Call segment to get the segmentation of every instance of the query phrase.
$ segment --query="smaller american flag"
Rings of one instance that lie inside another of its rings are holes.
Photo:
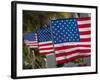
[[[37,33],[33,33],[31,32],[24,35],[24,43],[30,48],[38,48]]]
[[[43,27],[39,29],[38,28],[37,34],[38,32],[38,38],[39,46],[39,50],[40,54],[49,55],[54,53],[53,45],[51,33],[50,27]]]

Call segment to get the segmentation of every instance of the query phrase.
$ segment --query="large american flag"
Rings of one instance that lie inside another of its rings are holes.
[[[24,42],[28,48],[38,48],[37,33],[31,32],[24,34]]]
[[[47,55],[54,54],[53,43],[51,34],[51,30],[50,27],[43,27],[37,30],[38,38],[39,46],[39,50],[40,54]]]
[[[87,18],[72,18],[64,19],[52,20],[51,22],[52,34],[54,45],[55,52],[56,58],[56,63],[59,64],[65,63],[73,60],[77,58],[83,57],[87,57],[91,55],[90,52],[91,54],[91,42],[90,44],[91,38],[91,30],[90,25],[91,27],[91,22],[89,17],[85,17]]]

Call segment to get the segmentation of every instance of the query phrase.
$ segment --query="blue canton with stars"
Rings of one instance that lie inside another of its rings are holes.
[[[41,42],[52,41],[51,32],[51,31],[50,27],[43,27],[37,30],[38,36],[38,41]]]
[[[35,35],[35,33],[31,32],[26,34],[25,34],[23,38],[25,39],[23,40],[34,41],[36,40]]]
[[[70,18],[68,19],[64,19],[52,20],[51,23],[52,32],[54,44],[62,43],[69,42],[79,42],[80,40],[80,36],[78,27],[77,22],[78,21],[74,18]]]

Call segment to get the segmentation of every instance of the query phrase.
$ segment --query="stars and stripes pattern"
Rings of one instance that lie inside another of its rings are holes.
[[[90,56],[91,49],[89,48],[91,48],[90,41],[91,40],[90,36],[92,35],[90,35],[91,31],[90,33],[91,29],[90,31],[91,27],[90,29],[91,23],[89,16],[88,18],[76,18],[78,19],[74,18],[64,19],[56,20],[52,20],[51,22],[52,34],[54,45],[55,54],[56,58],[56,63],[59,64],[65,63],[73,60],[80,57],[86,57]]]
[[[37,31],[38,35],[39,49],[39,53],[45,55],[55,54],[54,53],[53,44],[52,39],[50,27],[43,27],[38,30]]]
[[[28,48],[38,48],[37,33],[29,32],[31,33],[27,33],[25,34],[23,40],[24,38],[24,42]]]

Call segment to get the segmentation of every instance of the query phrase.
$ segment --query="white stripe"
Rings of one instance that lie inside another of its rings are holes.
[[[90,42],[66,42],[66,43],[54,44],[54,47],[59,47],[63,46],[76,45],[90,45],[92,43]]]
[[[54,55],[54,53],[49,53],[51,54],[46,54],[46,56]]]
[[[49,45],[47,46],[39,46],[39,49],[48,48],[52,48],[53,46],[54,45]]]
[[[65,56],[60,56],[62,57],[56,57],[56,61],[62,60],[65,59]]]
[[[55,51],[56,55],[57,54],[64,52],[69,52],[80,49],[85,50],[90,49],[92,48],[82,47],[75,47],[73,48],[60,50]]]
[[[79,53],[75,53],[73,54],[65,56],[67,57],[64,56],[56,57],[56,61],[58,61],[62,60],[66,58],[67,59],[80,55],[86,55],[84,56],[88,55],[92,55],[89,53],[84,53],[86,54],[82,53],[81,54]]]
[[[54,51],[54,49],[51,49],[47,50],[40,50],[40,53],[49,52]]]
[[[38,46],[29,46],[29,48],[38,48]]]
[[[90,55],[90,53],[80,53],[82,54],[78,53],[74,53],[76,54],[72,54],[65,57],[68,59],[79,55]]]
[[[35,43],[39,43],[36,41],[31,41],[33,42],[27,41],[24,43],[30,43],[28,44]]]
[[[29,44],[30,43],[27,44],[26,42],[26,45],[39,45],[37,43],[33,43]]]
[[[91,35],[81,35],[80,38],[91,38]]]
[[[52,43],[52,41],[48,41],[44,42],[40,42],[39,45],[50,43]]]
[[[78,25],[84,24],[88,24],[91,23],[91,20],[86,20],[84,21],[78,21]]]
[[[89,28],[79,28],[79,32],[84,31],[91,31],[91,30],[90,26]]]
[[[25,43],[33,43],[38,41],[32,41],[24,40]]]

